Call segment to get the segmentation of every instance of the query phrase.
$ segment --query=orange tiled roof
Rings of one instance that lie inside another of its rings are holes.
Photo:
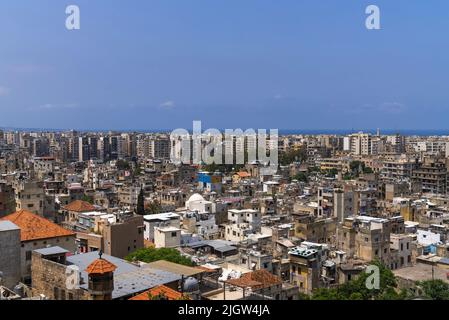
[[[89,274],[102,274],[112,272],[114,272],[117,268],[115,265],[108,261],[104,259],[97,259],[91,263],[86,269],[85,271]]]
[[[248,172],[240,171],[242,172],[237,172],[237,175],[241,178],[249,177],[251,176]]]
[[[40,216],[25,210],[21,210],[4,217],[0,220],[7,220],[12,222],[18,226],[21,230],[21,241],[30,241],[34,240],[68,236],[74,236],[75,233],[63,228],[56,224]]]
[[[157,287],[156,287],[149,290],[133,297],[128,300],[143,301],[151,300],[150,299],[151,296],[157,296],[161,294],[165,296],[170,300],[188,300],[188,298],[183,299],[183,295],[179,292],[172,289],[166,286],[162,285]]]
[[[81,212],[86,212],[93,211],[97,208],[91,204],[85,201],[79,200],[75,200],[64,207],[64,209],[68,211]]]
[[[257,270],[243,275],[238,279],[231,279],[226,281],[226,283],[240,287],[250,287],[254,289],[257,289],[269,287],[276,285],[278,285],[282,283],[280,279],[276,276],[267,271],[262,269],[263,270]]]

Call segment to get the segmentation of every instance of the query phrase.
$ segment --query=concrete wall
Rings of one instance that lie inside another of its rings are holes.
[[[41,249],[45,248],[49,246],[58,246],[69,251],[69,252],[74,253],[76,250],[76,237],[74,234],[73,236],[61,237],[45,239],[40,240],[23,242],[23,246],[20,253],[21,259],[21,272],[22,278],[25,282],[29,282],[26,280],[29,279],[31,275],[31,256],[33,250]]]
[[[143,216],[136,216],[126,220],[126,222],[113,224],[105,227],[103,230],[104,248],[106,254],[116,257],[123,258],[135,251],[144,247],[144,243]]]
[[[20,257],[20,250],[21,246],[20,241],[20,229],[18,228],[16,229],[0,231],[0,269],[3,273],[3,285],[9,288],[13,288],[20,280],[20,269],[21,262]]]
[[[33,294],[37,295],[42,294],[52,300],[87,300],[90,296],[87,291],[73,287],[68,288],[68,276],[72,275],[67,270],[67,266],[59,263],[44,259],[40,254],[33,252],[32,255],[32,261],[31,270],[33,281],[32,285],[33,289]]]
[[[155,247],[158,248],[171,248],[180,246],[181,236],[181,230],[179,229],[169,228],[163,229],[165,228],[155,228]],[[174,237],[172,234],[177,233]]]

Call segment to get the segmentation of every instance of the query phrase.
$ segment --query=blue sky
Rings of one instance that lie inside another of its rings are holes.
[[[90,129],[147,129],[192,128],[192,120],[202,120],[203,127],[232,128],[328,129],[374,128],[403,129],[446,129],[449,112],[449,2],[445,0],[420,1],[416,0],[321,0],[135,0],[131,1],[107,0],[6,0],[0,2],[0,126]],[[71,4],[79,5],[81,12],[81,31],[65,30],[65,7]],[[379,5],[381,12],[381,30],[366,30],[365,25],[365,7],[370,4]]]

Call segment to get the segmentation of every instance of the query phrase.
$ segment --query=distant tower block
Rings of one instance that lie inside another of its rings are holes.
[[[380,128],[377,128],[377,136],[380,136]]]
[[[112,293],[114,289],[114,283],[113,274],[117,267],[113,264],[106,260],[101,257],[102,254],[100,253],[100,258],[91,263],[85,270],[88,274],[88,290],[91,296],[90,300],[112,300]]]

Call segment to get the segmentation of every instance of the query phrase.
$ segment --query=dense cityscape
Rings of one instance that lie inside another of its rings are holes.
[[[258,160],[227,164],[174,163],[173,156],[179,149],[179,141],[169,133],[46,131],[25,131],[4,129],[0,134],[0,298],[10,300],[311,300],[322,299],[364,300],[449,299],[449,136],[408,136],[393,134],[355,132],[347,135],[327,134],[295,134],[278,136],[276,147],[267,139],[270,152],[278,152],[277,172],[269,173],[263,170],[268,164]],[[222,146],[225,154],[247,154],[253,140],[250,135]]]
[[[449,45],[445,35],[449,29],[449,1],[375,0],[190,1],[182,0],[89,1],[0,0],[0,138],[0,318],[30,313],[31,317],[83,318],[112,316],[120,319],[139,317],[192,320],[209,319],[279,319],[283,317],[344,318],[391,317],[406,318],[443,310],[449,295]]]

